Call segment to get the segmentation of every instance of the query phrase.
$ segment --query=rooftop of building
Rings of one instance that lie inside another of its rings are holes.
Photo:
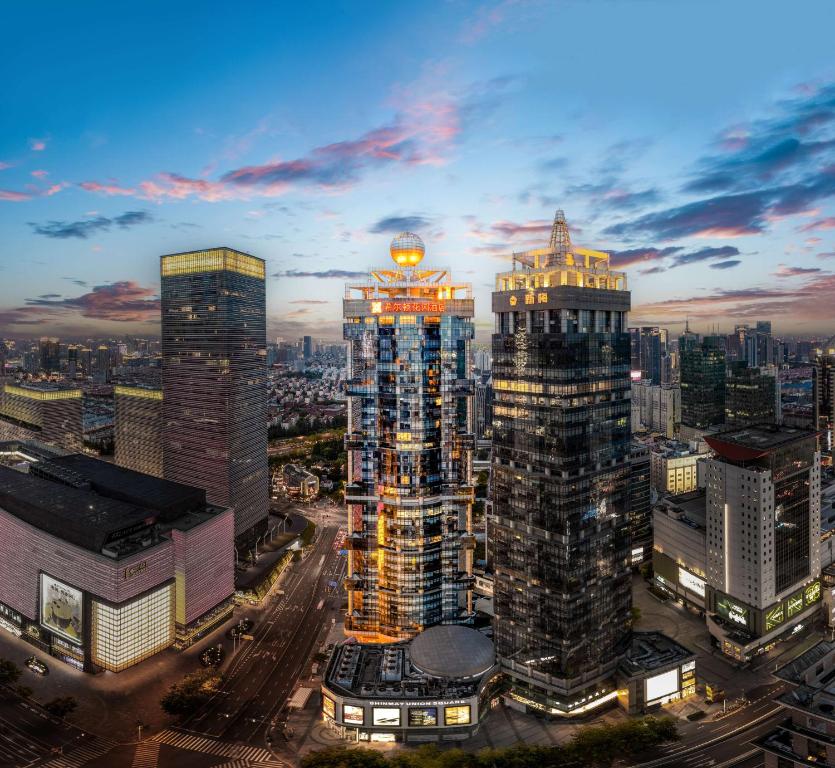
[[[813,431],[782,425],[762,424],[732,429],[705,436],[706,443],[720,456],[734,460],[747,460],[759,458],[777,449],[798,441],[813,439],[817,433]]]
[[[167,521],[189,512],[204,509],[206,505],[206,495],[205,490],[142,473],[78,453],[52,458],[35,466],[37,474],[53,480],[79,488],[87,488],[95,493],[131,504],[135,504],[159,513],[162,520]]]
[[[665,458],[681,458],[704,455],[704,452],[699,450],[698,442],[688,442],[671,439],[656,442],[651,448],[652,453],[661,455]]]
[[[329,663],[326,675],[326,686],[349,696],[397,699],[446,696],[464,697],[476,694],[483,675],[495,666],[495,653],[492,642],[483,634],[471,628],[455,625],[439,625],[426,630],[410,641],[388,644],[364,644],[348,641],[337,646]]]
[[[662,667],[679,664],[695,658],[695,653],[662,633],[657,631],[643,632],[632,632],[631,642],[620,664],[621,671],[630,677],[654,671]]]
[[[0,464],[9,466],[34,463],[67,455],[71,453],[57,446],[48,444],[35,440],[13,440],[0,442]]]
[[[117,560],[158,544],[171,529],[187,530],[221,512],[221,508],[206,504],[204,491],[128,470],[78,453],[48,458],[28,465],[28,472],[0,465],[0,508],[29,524],[70,544]]]
[[[835,722],[835,643],[828,641],[821,641],[775,672],[775,676],[793,684],[797,687],[777,697],[777,701],[785,706],[806,711],[815,715]]]
[[[701,531],[703,535],[706,528],[706,495],[704,490],[698,490],[673,497],[662,497],[653,510],[665,514],[670,518],[694,530]]]

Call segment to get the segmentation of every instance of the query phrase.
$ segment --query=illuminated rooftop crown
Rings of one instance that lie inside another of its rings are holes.
[[[422,240],[418,235],[408,232],[402,232],[392,239],[390,247],[390,253],[391,257],[398,266],[405,267],[413,267],[419,264],[423,258],[425,253],[425,246]]]

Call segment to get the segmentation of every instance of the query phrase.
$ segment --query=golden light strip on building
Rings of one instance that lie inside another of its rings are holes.
[[[13,395],[39,401],[50,401],[70,399],[77,399],[82,397],[82,393],[80,389],[57,390],[36,390],[19,387],[7,384],[4,390],[7,395]]]
[[[225,248],[214,249],[176,254],[161,257],[161,277],[186,275],[205,272],[228,271],[265,280],[265,261],[241,252]]]
[[[156,400],[163,400],[163,394],[161,390],[150,389],[146,388],[124,386],[122,385],[116,385],[114,388],[114,394],[119,395]]]

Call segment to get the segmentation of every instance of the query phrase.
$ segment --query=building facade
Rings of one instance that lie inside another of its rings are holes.
[[[681,423],[691,428],[703,430],[723,424],[725,416],[725,397],[726,371],[725,352],[718,337],[712,336],[705,337],[701,342],[697,341],[692,334],[685,334],[679,341],[681,388]]]
[[[761,652],[820,610],[821,589],[820,538],[821,513],[820,460],[816,433],[789,428],[764,425],[721,433],[705,438],[716,455],[706,463],[707,522],[707,588],[708,629],[720,650],[742,662]]]
[[[165,478],[205,488],[210,503],[234,509],[236,540],[245,547],[266,529],[268,510],[266,341],[265,268],[263,260],[227,247],[161,256],[162,366],[163,398],[163,469]]]
[[[492,512],[488,519],[488,543],[495,576],[495,635],[499,659],[518,699],[548,713],[566,713],[607,700],[614,689],[612,675],[628,644],[631,601],[629,526],[630,426],[630,343],[627,320],[630,303],[625,274],[610,269],[608,254],[572,246],[563,212],[557,211],[549,247],[513,254],[513,270],[497,274],[493,303],[496,324],[493,339],[493,377],[494,393],[491,486]]]
[[[833,439],[833,425],[835,425],[835,354],[820,354],[813,361],[813,408],[814,428],[822,431],[824,435],[824,448],[829,454],[830,463],[832,460],[833,446],[835,446]]]
[[[652,557],[653,536],[652,521],[652,496],[650,451],[648,447],[634,440],[630,449],[630,537],[631,541],[630,564],[633,568]]]
[[[726,383],[725,422],[729,427],[740,427],[759,424],[781,424],[781,409],[780,386],[777,369],[773,366],[763,366],[759,368],[749,368],[744,361],[732,363],[729,367]]]
[[[375,643],[411,637],[437,623],[467,623],[473,618],[472,591],[472,515],[473,389],[470,349],[473,332],[473,301],[470,285],[454,283],[447,271],[420,267],[425,249],[418,236],[405,232],[392,240],[391,255],[396,267],[373,270],[366,282],[347,286],[344,304],[344,338],[349,342],[348,419],[346,446],[348,455],[347,504],[349,520],[346,632]]]
[[[0,383],[0,441],[11,440],[37,440],[71,451],[80,451],[83,446],[82,390],[75,387],[62,387],[50,384],[36,384],[18,385],[7,380]]]
[[[698,462],[705,458],[705,454],[700,452],[690,444],[674,441],[670,441],[652,446],[650,459],[651,467],[651,485],[660,495],[676,495],[690,492],[698,488]]]
[[[163,413],[162,390],[148,387],[116,385],[114,389],[115,414],[114,421],[115,463],[120,466],[157,477],[163,477]]]
[[[204,491],[142,475],[80,454],[71,454],[29,464],[28,474],[0,465],[0,613],[5,618],[0,626],[55,657],[85,671],[121,671],[170,646],[185,647],[230,617],[233,607],[234,577],[232,512],[206,504]]]
[[[677,385],[654,385],[642,380],[632,382],[631,388],[632,394],[632,422],[633,430],[644,428],[652,432],[659,432],[668,438],[672,438],[677,434],[681,420],[681,388]]]

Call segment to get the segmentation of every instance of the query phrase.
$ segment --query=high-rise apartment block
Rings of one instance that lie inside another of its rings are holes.
[[[707,336],[700,343],[690,335],[686,334],[681,337],[679,345],[681,380],[681,424],[696,430],[706,430],[724,423],[725,409],[726,361],[722,342],[718,336]]]
[[[564,713],[582,712],[613,697],[617,688],[612,676],[630,640],[631,579],[629,534],[630,420],[630,342],[627,319],[630,303],[625,273],[611,270],[608,253],[573,247],[564,215],[557,211],[549,246],[512,255],[513,270],[497,274],[493,303],[496,324],[493,339],[493,445],[491,475],[492,512],[488,522],[488,542],[494,573],[495,636],[498,655],[517,698],[540,710]]]
[[[681,388],[676,385],[656,385],[643,381],[632,382],[631,391],[632,426],[634,432],[642,427],[652,432],[658,432],[669,438],[675,437],[681,422]]]
[[[708,629],[724,653],[745,662],[762,648],[774,643],[819,610],[821,595],[820,568],[820,458],[816,432],[767,425],[733,430],[705,437],[716,456],[706,461],[707,591]]]
[[[141,386],[115,385],[114,390],[115,414],[114,425],[115,463],[121,467],[157,477],[163,477],[163,401],[161,389]]]
[[[344,302],[344,338],[349,342],[348,417],[348,480],[346,498],[349,520],[346,632],[362,640],[379,641],[408,638],[435,624],[467,623],[473,619],[472,534],[472,395],[470,344],[473,337],[473,300],[470,285],[453,282],[448,271],[421,266],[425,244],[415,234],[403,233],[392,240],[391,255],[396,265],[374,270],[364,282],[347,286]]]
[[[205,489],[210,503],[234,509],[235,533],[239,544],[245,544],[265,530],[268,511],[265,261],[227,247],[161,256],[161,274],[163,418],[163,477]]]

